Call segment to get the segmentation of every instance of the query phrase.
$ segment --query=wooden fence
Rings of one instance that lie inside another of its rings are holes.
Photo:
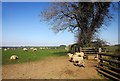
[[[98,54],[99,53],[99,49],[93,48],[81,48],[81,51],[84,52],[86,60],[87,59],[94,59],[98,57],[97,53]],[[101,51],[102,53],[106,53],[106,52],[103,48]]]
[[[89,54],[97,54],[98,51],[93,48],[83,48],[80,50],[86,54],[86,55]]]
[[[98,55],[100,62],[98,64],[98,70],[97,71],[107,77],[114,80],[120,81],[120,54],[111,54],[99,53]]]
[[[81,48],[81,51],[85,53],[86,55],[89,54],[98,54],[99,52],[99,50],[95,48]],[[101,52],[104,53],[106,52],[103,48]]]

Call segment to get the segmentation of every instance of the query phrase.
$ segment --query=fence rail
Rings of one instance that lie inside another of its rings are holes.
[[[94,59],[98,57],[97,53],[98,54],[99,53],[99,49],[93,48],[81,48],[81,51],[84,52],[85,56],[85,58],[89,60],[90,59]],[[105,50],[100,51],[103,53],[105,53]]]
[[[120,54],[108,54],[102,53],[98,53],[98,55],[100,62],[98,64],[98,72],[112,79],[120,81]]]
[[[89,54],[98,54],[99,52],[99,50],[94,48],[81,48],[81,51],[85,53],[86,55]],[[100,51],[104,53],[105,53],[105,50]]]

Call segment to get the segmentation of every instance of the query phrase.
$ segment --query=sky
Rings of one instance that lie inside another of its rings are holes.
[[[60,32],[57,34],[55,34],[51,28],[52,27],[50,24],[49,26],[47,22],[40,22],[40,18],[41,18],[39,15],[41,11],[42,11],[48,7],[50,3],[48,2],[2,2],[2,40],[0,38],[0,42],[1,40],[2,42],[2,46],[51,46],[68,45],[74,43],[75,43],[75,39],[74,34],[67,31],[61,32]],[[118,42],[118,12],[116,11],[112,13],[115,14],[115,17],[109,26],[110,27],[106,27],[99,32],[99,37],[109,42],[111,43],[109,44],[117,44]]]

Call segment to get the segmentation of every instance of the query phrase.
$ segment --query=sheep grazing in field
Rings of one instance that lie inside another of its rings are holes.
[[[5,51],[7,51],[6,47],[4,50]]]
[[[37,48],[34,48],[33,51],[37,51]]]
[[[67,54],[69,57],[69,61],[72,61],[73,54],[69,53]]]
[[[27,48],[23,48],[23,51],[28,51],[28,49]]]
[[[8,51],[10,48],[7,48]]]
[[[32,50],[35,48],[30,48]]]
[[[18,56],[16,55],[12,55],[10,58],[10,60],[14,60],[18,59]]]

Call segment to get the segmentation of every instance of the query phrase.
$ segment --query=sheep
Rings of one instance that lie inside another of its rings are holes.
[[[84,62],[83,57],[73,56],[73,59],[72,60],[74,65],[84,66],[85,68],[85,66]]]
[[[10,60],[14,60],[18,59],[18,56],[16,55],[12,55],[10,58]]]
[[[74,65],[84,66],[85,68],[84,58],[83,60],[84,53],[82,52],[78,53],[77,51],[72,57],[72,60]]]
[[[23,51],[28,51],[28,49],[27,48],[23,48]]]
[[[10,48],[7,48],[8,51]]]
[[[35,48],[30,48],[32,50]]]
[[[7,51],[6,47],[4,50],[5,51]]]
[[[76,58],[72,58],[74,59],[73,62],[74,65],[82,66],[86,67],[85,66],[84,62],[83,57],[74,57]]]
[[[84,53],[82,52],[76,52],[75,54],[79,56],[84,57]]]
[[[37,51],[37,48],[34,48],[33,51]]]
[[[42,50],[44,48],[39,48]]]
[[[73,54],[69,53],[67,54],[69,57],[69,61],[72,61]]]

